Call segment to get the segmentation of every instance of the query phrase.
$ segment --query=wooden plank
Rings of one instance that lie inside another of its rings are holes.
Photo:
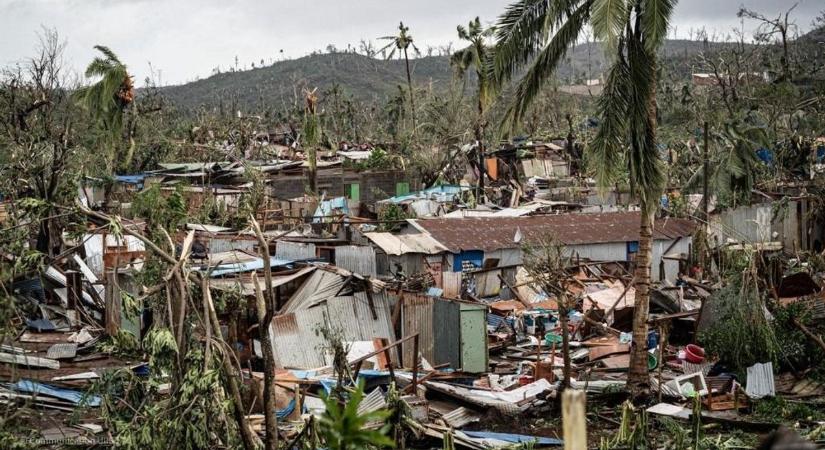
[[[71,333],[49,333],[51,332],[35,333],[27,331],[22,334],[18,340],[23,343],[63,343],[68,342],[68,339]]]
[[[628,353],[630,350],[630,344],[618,344],[616,345],[594,347],[590,349],[589,360],[592,361],[612,355],[620,353]]]
[[[386,354],[382,352],[377,355],[376,356],[378,363],[376,369],[386,369],[389,364]],[[388,343],[387,339],[383,338],[373,338],[372,340],[374,348],[381,348],[386,347]]]
[[[623,354],[606,358],[600,361],[606,369],[612,370],[616,370],[623,369],[625,370],[629,368],[630,358],[629,352],[628,354]]]
[[[59,369],[60,365],[58,361],[51,359],[29,356],[16,354],[0,353],[0,362],[18,365],[40,367],[51,369]]]

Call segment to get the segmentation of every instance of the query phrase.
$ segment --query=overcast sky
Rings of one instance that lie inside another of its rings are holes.
[[[92,47],[99,43],[113,49],[128,66],[141,86],[151,67],[161,74],[162,84],[179,83],[206,76],[218,65],[225,71],[238,58],[241,66],[281,59],[281,49],[286,57],[299,57],[332,44],[340,48],[393,33],[401,19],[409,26],[416,43],[423,51],[427,45],[437,46],[456,41],[455,27],[479,15],[484,22],[493,22],[510,0],[256,0],[0,0],[0,66],[14,63],[32,54],[38,43],[37,33],[44,27],[55,28],[67,42],[66,59],[73,69],[80,71],[94,55]],[[794,3],[788,0],[681,0],[674,16],[674,25],[679,37],[686,37],[691,28],[705,27],[711,32],[726,33],[740,25],[736,13],[740,5],[775,15]],[[825,6],[823,0],[800,0],[793,16],[803,31],[808,30],[812,20]],[[753,30],[753,24],[746,24],[746,29]]]

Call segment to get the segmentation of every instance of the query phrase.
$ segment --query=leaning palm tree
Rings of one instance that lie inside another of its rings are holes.
[[[412,127],[413,135],[415,132],[416,125],[415,114],[414,97],[408,54],[408,48],[411,47],[416,53],[420,53],[418,49],[414,44],[413,36],[409,32],[409,28],[400,22],[398,35],[394,36],[385,36],[378,39],[391,41],[378,51],[382,53],[389,49],[386,59],[392,59],[398,50],[399,56],[403,56],[405,62],[406,74],[410,100],[410,104]]]
[[[664,171],[656,147],[656,54],[665,39],[676,0],[521,0],[509,6],[500,18],[497,28],[497,43],[493,66],[496,82],[500,84],[512,79],[523,67],[530,66],[516,85],[513,102],[507,109],[503,124],[511,129],[518,123],[554,72],[569,48],[575,44],[588,24],[592,27],[595,36],[605,44],[611,63],[598,107],[602,121],[590,148],[597,180],[602,189],[608,188],[627,169],[632,192],[638,195],[641,207],[639,250],[636,260],[635,284],[636,290],[632,351],[627,385],[636,393],[647,392],[648,380],[646,341],[651,278],[650,273],[654,217],[665,179]]]
[[[458,35],[461,40],[469,42],[467,47],[454,53],[451,58],[451,63],[462,78],[466,71],[472,68],[475,72],[478,84],[477,95],[477,115],[474,130],[477,145],[479,172],[478,195],[479,201],[484,194],[484,179],[485,169],[483,136],[485,125],[485,113],[494,95],[493,84],[491,83],[489,67],[492,59],[492,48],[488,47],[487,42],[495,34],[495,28],[491,27],[484,29],[481,24],[478,16],[465,27],[460,25],[457,28]]]
[[[133,151],[133,145],[129,146],[126,154],[121,159],[116,151],[119,142],[123,137],[123,125],[125,112],[134,100],[133,82],[127,68],[109,48],[104,46],[94,46],[103,55],[94,58],[85,71],[85,77],[90,78],[99,78],[94,84],[82,87],[75,92],[75,97],[83,108],[90,112],[92,119],[103,134],[102,146],[107,154],[107,168],[110,172],[117,169],[118,163],[129,164]]]

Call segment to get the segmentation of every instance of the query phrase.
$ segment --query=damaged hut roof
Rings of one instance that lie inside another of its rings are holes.
[[[449,250],[427,233],[417,234],[411,234],[397,235],[387,232],[370,232],[363,235],[388,255],[399,255],[411,253],[436,254]]]
[[[523,217],[474,217],[466,218],[411,220],[411,224],[423,232],[428,233],[450,251],[475,250],[492,251],[502,249],[519,247],[522,242],[550,235],[563,244],[572,245],[638,241],[640,212],[619,212],[617,213],[548,215]],[[672,239],[691,235],[695,229],[695,223],[687,219],[666,218],[656,220],[653,234],[655,239]],[[516,239],[517,232],[523,237],[520,241]]]

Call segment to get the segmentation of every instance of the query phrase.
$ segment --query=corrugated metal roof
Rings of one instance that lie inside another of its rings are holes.
[[[283,241],[276,241],[276,256],[280,258],[297,260],[306,259],[311,259],[316,258],[316,246],[312,243],[306,243]]]
[[[237,278],[229,278],[225,279],[210,280],[210,287],[221,290],[240,291],[242,295],[249,296],[255,295],[255,287],[253,281]],[[273,288],[286,284],[296,279],[308,274],[317,268],[314,266],[309,266],[299,270],[293,274],[279,276],[273,273],[272,280],[272,284]],[[263,276],[259,280],[261,288],[265,291],[265,286]]]
[[[400,255],[410,253],[437,254],[448,250],[431,236],[427,234],[411,234],[397,235],[387,232],[372,232],[363,234],[383,251],[389,255]]]
[[[333,272],[322,270],[316,270],[289,299],[282,309],[282,313],[294,312],[304,309],[308,309],[333,297],[338,293],[344,285],[345,277]]]
[[[237,262],[217,265],[212,271],[210,276],[215,277],[237,273],[254,271],[259,270],[264,268],[264,259],[255,257],[252,261]],[[291,265],[295,261],[279,259],[275,257],[270,257],[270,267],[281,267]]]
[[[759,363],[747,368],[747,375],[746,392],[749,397],[757,399],[767,396],[775,396],[775,383],[773,371],[773,367],[771,362]]]
[[[363,275],[376,276],[376,264],[375,253],[372,247],[368,246],[357,246],[353,245],[349,246],[339,246],[335,248],[335,265],[355,273]]]
[[[379,203],[389,202],[398,204],[404,202],[419,199],[428,199],[440,202],[447,202],[451,201],[462,192],[471,189],[466,186],[440,185],[428,188],[420,191],[398,196],[392,197],[388,199],[380,201]]]
[[[442,419],[453,428],[458,429],[470,423],[475,422],[480,420],[480,415],[477,413],[469,409],[462,406],[442,416]]]
[[[465,250],[478,250],[489,251],[520,247],[523,242],[546,236],[551,236],[566,245],[638,241],[640,212],[618,212],[616,213],[547,215],[523,217],[487,217],[413,220],[414,226],[428,233],[450,251],[455,253]],[[654,228],[654,239],[671,239],[682,236],[690,236],[697,226],[692,220],[673,218],[657,219]],[[523,237],[519,240],[515,239],[517,232]]]

